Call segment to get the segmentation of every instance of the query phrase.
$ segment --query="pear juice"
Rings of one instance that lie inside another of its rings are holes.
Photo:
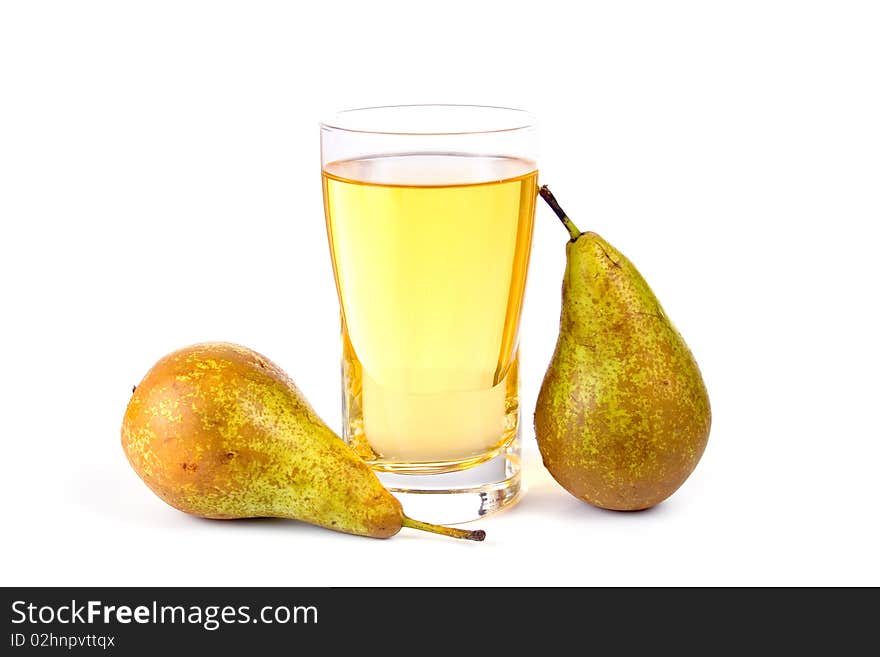
[[[322,173],[327,229],[342,314],[345,439],[376,468],[393,472],[452,471],[492,458],[518,435],[518,326],[527,272],[537,187],[537,171],[534,162],[516,158],[443,154],[403,154],[326,163]]]

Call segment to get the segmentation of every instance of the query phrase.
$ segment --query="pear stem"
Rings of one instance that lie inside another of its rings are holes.
[[[483,541],[486,535],[484,530],[467,530],[432,524],[416,520],[403,515],[402,518],[402,525],[411,528],[428,532],[445,535],[450,537],[475,541]]]
[[[554,212],[569,232],[572,241],[576,240],[582,233],[567,215],[561,207],[555,197],[549,189],[547,185],[543,185],[539,190],[539,194]]]

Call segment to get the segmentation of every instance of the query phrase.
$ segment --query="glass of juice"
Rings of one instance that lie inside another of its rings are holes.
[[[506,108],[463,105],[407,105],[341,111],[321,123],[322,180],[326,224],[341,313],[343,354],[342,365],[343,437],[375,470],[383,482],[401,501],[407,514],[434,522],[455,523],[482,517],[515,501],[520,491],[520,415],[518,389],[518,330],[528,267],[537,189],[535,119],[525,111]]]

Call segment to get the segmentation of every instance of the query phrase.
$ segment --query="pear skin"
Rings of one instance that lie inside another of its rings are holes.
[[[133,392],[122,423],[122,445],[130,464],[150,489],[171,506],[195,516],[219,519],[266,517],[292,518],[338,531],[379,538],[394,536],[403,525],[481,541],[484,532],[443,528],[408,519],[403,513],[399,502],[381,484],[371,469],[321,420],[292,381],[276,364],[250,349],[227,343],[202,343],[171,353],[156,363]]]
[[[558,214],[573,235],[566,246],[567,262],[562,291],[563,299],[558,342],[539,394],[535,412],[535,431],[544,463],[555,479],[573,495],[595,506],[616,510],[639,510],[651,507],[672,495],[693,471],[707,444],[711,421],[709,397],[697,364],[685,342],[666,315],[645,279],[625,256],[594,232],[580,233],[559,208]],[[555,210],[559,207],[548,191],[541,193]]]

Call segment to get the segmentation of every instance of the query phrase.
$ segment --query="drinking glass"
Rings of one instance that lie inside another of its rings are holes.
[[[342,349],[343,436],[402,503],[407,514],[433,522],[455,523],[475,519],[512,503],[520,492],[520,415],[518,389],[518,330],[529,260],[537,186],[535,121],[529,113],[509,108],[462,105],[413,105],[364,108],[339,112],[321,123],[322,182],[326,224],[341,313]]]

